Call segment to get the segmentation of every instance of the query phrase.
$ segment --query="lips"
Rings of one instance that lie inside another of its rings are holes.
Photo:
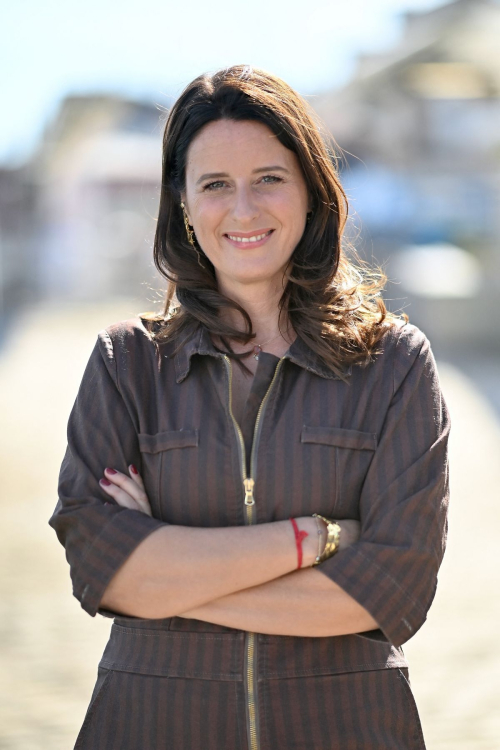
[[[252,233],[226,233],[224,236],[234,242],[245,244],[254,244],[259,242],[263,240],[269,236],[275,230],[270,229],[268,230],[259,231]]]

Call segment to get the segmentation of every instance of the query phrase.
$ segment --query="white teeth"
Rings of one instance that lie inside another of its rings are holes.
[[[231,240],[241,242],[256,242],[262,239],[270,234],[272,230],[269,230],[268,232],[248,238],[236,237],[237,236],[227,235]]]

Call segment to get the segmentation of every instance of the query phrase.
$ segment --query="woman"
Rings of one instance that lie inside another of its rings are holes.
[[[170,284],[163,316],[145,315],[110,326],[98,334],[68,425],[68,447],[61,469],[58,504],[49,522],[66,548],[75,595],[87,613],[115,617],[99,668],[97,682],[75,747],[104,749],[289,748],[424,748],[424,741],[401,646],[422,626],[433,598],[446,539],[448,415],[428,340],[418,328],[387,312],[380,296],[382,278],[350,263],[342,245],[348,205],[336,171],[336,161],[306,103],[280,78],[246,65],[195,78],[170,111],[164,134],[163,174],[154,260]]]

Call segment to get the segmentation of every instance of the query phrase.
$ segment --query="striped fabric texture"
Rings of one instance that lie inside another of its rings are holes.
[[[329,517],[358,519],[362,524],[360,541],[316,567],[366,608],[380,626],[374,631],[335,637],[298,637],[255,634],[255,735],[250,734],[245,653],[248,633],[202,621],[176,617],[154,620],[123,616],[100,607],[101,597],[114,574],[140,542],[163,524],[209,527],[245,525],[240,450],[229,411],[228,368],[202,325],[174,357],[172,343],[155,347],[150,335],[150,322],[139,317],[112,325],[99,333],[68,422],[68,445],[59,476],[59,499],[49,522],[66,552],[75,596],[88,614],[115,618],[99,667],[95,688],[75,748],[248,748],[252,750],[327,748],[425,748],[417,710],[408,681],[408,665],[400,647],[422,627],[433,599],[446,541],[449,491],[447,449],[450,421],[428,339],[412,324],[398,324],[385,333],[380,352],[367,367],[351,366],[346,383],[334,376],[299,337],[292,343],[277,373],[278,357],[262,352],[241,426],[248,459],[257,412],[276,372],[260,422],[253,468],[256,524],[316,513]],[[126,473],[130,462],[140,468],[154,517],[116,505],[97,483],[106,465]]]

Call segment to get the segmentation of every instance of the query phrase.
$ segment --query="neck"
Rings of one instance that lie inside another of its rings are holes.
[[[238,303],[248,314],[252,322],[253,330],[256,334],[254,344],[260,344],[275,336],[277,340],[280,333],[279,322],[279,301],[283,292],[283,288],[267,281],[259,284],[253,284],[233,286],[229,289],[225,288],[223,284],[219,283],[219,288],[224,295]],[[221,312],[229,324],[242,329],[242,319],[240,314],[233,310],[225,310]],[[285,339],[292,339],[293,335],[289,328],[288,320],[282,316],[281,323],[281,330]]]

